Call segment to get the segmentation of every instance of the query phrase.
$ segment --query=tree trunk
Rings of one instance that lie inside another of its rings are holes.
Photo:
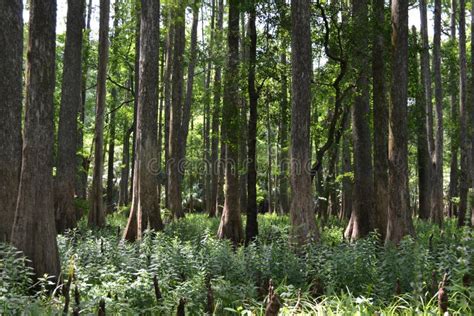
[[[225,75],[223,112],[223,125],[222,123],[224,141],[222,144],[226,147],[225,174],[224,206],[218,231],[218,237],[229,239],[235,247],[243,241],[243,233],[240,213],[239,175],[238,161],[239,151],[239,130],[240,126],[239,111],[239,9],[239,0],[229,0],[229,17],[227,38],[228,44],[228,50],[227,69]]]
[[[281,77],[281,90],[280,109],[281,113],[280,134],[280,154],[279,177],[279,203],[280,213],[287,214],[289,210],[288,183],[288,162],[289,164],[288,143],[288,89],[287,66],[287,57],[285,51],[281,56],[281,62],[283,70]],[[286,49],[286,45],[284,45],[284,49]]]
[[[444,202],[443,201],[443,128],[443,97],[441,71],[441,0],[435,0],[434,25],[433,61],[435,88],[436,123],[435,142],[435,146],[432,153],[432,190],[430,216],[431,221],[441,226],[443,221]]]
[[[21,163],[22,137],[21,133],[22,129],[21,119],[22,111],[22,95],[23,87],[22,83],[23,63],[23,6],[20,0],[2,1],[0,5],[0,26],[1,30],[7,30],[0,39],[0,97],[1,101],[0,106],[0,158],[0,242],[9,241],[15,213],[20,175]]]
[[[115,150],[116,118],[115,109],[110,114],[109,131],[109,135],[107,168],[107,176],[106,199],[106,206],[108,212],[113,212],[115,208],[114,201],[114,156]],[[115,87],[112,90],[112,97],[113,101],[112,104],[116,105],[118,102],[117,95],[117,91]]]
[[[124,236],[129,240],[141,239],[145,230],[149,227],[154,230],[160,230],[164,227],[161,218],[156,176],[159,170],[158,159],[157,127],[158,109],[158,81],[159,37],[159,25],[160,5],[159,1],[151,0],[142,0],[141,11],[139,81],[137,124],[136,129],[137,139],[134,186],[132,207]],[[127,231],[136,231],[136,237]],[[136,223],[137,227],[132,229],[131,226]]]
[[[389,113],[388,104],[386,96],[385,75],[385,42],[383,29],[385,24],[385,19],[384,0],[373,0],[373,20],[374,26],[373,30],[372,63],[373,91],[373,103],[374,131],[378,131],[374,135],[374,202],[376,225],[381,238],[385,239],[388,207],[388,119]]]
[[[105,216],[102,193],[103,163],[103,149],[104,137],[103,133],[104,125],[104,113],[106,105],[106,90],[107,68],[109,53],[109,26],[110,0],[100,0],[100,7],[99,45],[99,50],[97,78],[96,122],[94,136],[94,166],[92,184],[90,195],[90,207],[88,221],[90,226],[104,227],[105,223]]]
[[[350,219],[352,213],[353,201],[353,185],[352,180],[347,173],[353,172],[352,163],[351,151],[350,144],[350,136],[348,130],[350,126],[350,121],[348,118],[345,128],[343,129],[347,131],[343,136],[342,153],[342,170],[344,175],[342,184],[343,188],[342,193],[342,210],[340,218],[343,219]],[[379,205],[383,211],[383,205],[384,201],[380,199],[381,204]],[[380,177],[379,181],[384,176],[381,172]],[[381,234],[385,234],[382,230]],[[378,208],[376,211],[380,211]],[[386,190],[386,186],[384,189]],[[375,124],[375,118],[374,121]]]
[[[474,126],[474,93],[471,91],[471,105],[469,109],[470,111],[470,126],[469,131],[470,129],[471,145],[471,153],[469,167],[470,165],[471,186],[474,190],[474,165],[473,167],[474,159],[474,132],[471,127]],[[474,77],[474,17],[474,6],[471,1],[471,73]],[[471,227],[474,227],[474,206],[471,202],[471,219],[470,223]],[[471,86],[473,92],[474,90],[474,80],[471,80]]]
[[[467,198],[469,186],[469,146],[467,130],[468,126],[468,115],[467,92],[467,75],[466,52],[465,8],[465,0],[460,0],[459,17],[459,46],[460,92],[460,107],[459,114],[461,159],[460,163],[461,167],[460,178],[460,192],[459,190],[460,200],[458,214],[458,226],[462,226],[465,225],[466,212],[467,208]]]
[[[408,0],[392,0],[392,64],[391,97],[389,127],[389,201],[387,231],[386,241],[398,244],[405,235],[413,233],[412,221],[408,203],[409,199],[408,182],[408,146],[407,123],[407,99],[408,77]]]
[[[119,187],[120,185],[119,202],[119,206],[126,206],[129,202],[129,197],[128,193],[130,168],[130,137],[133,130],[133,126],[127,129],[127,127],[125,124],[124,128],[123,151],[122,158],[121,177]]]
[[[312,64],[310,19],[311,7],[311,1],[307,0],[293,1],[292,0],[291,8],[292,87],[291,148],[291,178],[292,196],[290,214],[292,228],[291,232],[293,241],[299,244],[303,244],[312,240],[319,240],[319,232],[315,221],[311,187],[311,175],[309,169],[311,165],[310,144],[310,122],[311,96]]]
[[[256,90],[255,83],[256,53],[257,44],[256,21],[256,16],[255,1],[252,1],[248,14],[247,36],[248,36],[248,75],[247,79],[248,83],[249,109],[247,155],[247,208],[246,237],[246,244],[250,243],[258,235],[257,208],[257,182],[256,159],[256,142],[257,132],[258,110],[258,94]]]
[[[56,237],[53,194],[53,163],[54,121],[55,53],[56,0],[30,0],[30,11],[27,74],[25,116],[21,174],[17,204],[11,239],[12,244],[25,254],[33,268],[37,278],[46,274],[58,279],[60,272],[60,265]]]
[[[214,96],[212,113],[211,132],[211,200],[209,212],[209,216],[212,217],[216,216],[218,204],[219,171],[219,163],[218,159],[219,153],[219,135],[220,131],[219,127],[220,115],[221,91],[222,90],[221,77],[221,66],[220,62],[216,62],[214,77],[214,84],[213,88]],[[222,44],[223,16],[224,8],[223,0],[219,0],[219,5],[217,19],[217,29],[215,39],[217,48]]]
[[[365,51],[368,45],[368,41],[365,33],[368,26],[368,7],[367,0],[355,0],[353,3],[353,21],[355,29],[352,37],[354,50],[353,62],[357,77],[356,84],[356,89],[354,97],[354,104],[352,107],[352,125],[354,160],[354,187],[353,218],[352,240],[367,236],[368,233],[375,228],[374,213],[374,191],[372,161],[372,146],[370,138],[369,115],[370,115],[369,100],[369,93],[368,80],[366,70],[369,66]]]

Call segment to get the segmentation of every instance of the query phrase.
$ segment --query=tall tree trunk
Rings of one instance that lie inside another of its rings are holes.
[[[351,179],[348,174],[353,172],[351,151],[350,144],[350,135],[348,131],[350,126],[350,120],[348,119],[344,128],[346,131],[343,137],[342,152],[342,170],[344,175],[343,180],[342,187],[343,185],[342,194],[342,202],[341,219],[350,219],[352,211],[353,203],[353,184]],[[382,210],[383,203],[387,201],[380,200],[381,204],[380,205]],[[382,180],[383,175],[381,172],[379,175],[381,176],[379,180]],[[379,232],[384,235],[386,233],[383,231]],[[377,208],[377,213],[379,210]],[[375,136],[374,141],[375,143]],[[374,121],[375,124],[375,118]]]
[[[255,1],[252,1],[248,14],[248,27],[247,31],[248,37],[248,78],[249,112],[247,154],[247,219],[246,228],[246,243],[251,242],[258,234],[257,209],[257,190],[256,153],[256,144],[257,130],[258,112],[257,108],[258,104],[258,94],[256,90],[255,83],[256,53],[257,40],[256,25],[256,16]]]
[[[89,160],[88,159],[83,151],[84,144],[83,143],[85,116],[85,108],[87,89],[88,69],[89,71],[88,63],[90,55],[90,26],[92,11],[92,0],[88,0],[87,13],[85,19],[85,24],[83,44],[82,65],[81,94],[81,103],[78,110],[79,122],[77,137],[77,146],[76,150],[77,156],[77,161],[76,165],[77,171],[75,187],[75,194],[82,199],[86,199],[87,195],[87,184]]]
[[[386,241],[398,244],[404,236],[413,232],[411,214],[409,209],[408,172],[407,98],[408,78],[408,0],[392,0],[392,63],[391,96],[389,127],[389,202],[387,232]]]
[[[123,148],[121,174],[120,184],[119,203],[120,206],[126,206],[129,202],[129,197],[128,193],[130,169],[130,137],[133,131],[133,125],[131,128],[127,128],[127,125],[124,125],[124,131]]]
[[[247,187],[247,182],[248,178],[247,173],[248,172],[247,163],[248,155],[247,157],[248,129],[248,121],[247,117],[249,113],[247,106],[247,100],[246,95],[242,93],[241,95],[240,116],[240,129],[241,131],[239,147],[239,164],[241,167],[239,172],[240,210],[246,212],[248,200]],[[243,64],[248,63],[248,51],[246,41],[246,36],[247,28],[245,24],[245,13],[243,10],[240,15],[240,26],[241,36],[239,37],[240,47],[240,59]],[[241,78],[246,78],[246,67],[241,67]],[[241,90],[245,90],[245,85],[241,84]]]
[[[216,216],[218,204],[219,171],[219,163],[218,159],[219,153],[219,135],[220,131],[219,127],[220,117],[221,89],[222,91],[221,77],[222,70],[220,62],[217,62],[215,67],[213,91],[214,95],[212,114],[211,130],[211,202],[209,212],[209,216],[212,217]],[[217,18],[217,27],[215,39],[216,43],[216,47],[219,47],[222,43],[223,18],[224,6],[223,0],[219,0],[219,4]]]
[[[378,131],[374,135],[374,208],[377,228],[382,239],[385,239],[388,207],[388,119],[389,113],[388,104],[386,96],[385,73],[385,42],[383,29],[385,24],[385,19],[384,0],[373,0],[373,21],[374,25],[373,32],[372,59],[373,97],[373,103],[374,131]]]
[[[354,193],[353,212],[352,216],[353,220],[352,235],[349,237],[353,240],[367,236],[368,233],[375,228],[374,211],[374,191],[372,161],[372,146],[370,138],[369,115],[370,115],[369,100],[369,91],[367,74],[368,62],[365,51],[368,45],[368,41],[365,33],[368,26],[368,5],[367,0],[355,0],[353,3],[353,21],[355,29],[352,36],[354,51],[353,62],[357,77],[356,84],[356,91],[354,97],[354,104],[352,107],[352,126],[354,157]]]
[[[89,198],[90,200],[90,207],[88,221],[89,225],[101,227],[105,226],[105,216],[102,193],[103,189],[102,187],[103,169],[103,149],[104,137],[103,133],[104,125],[104,116],[106,96],[106,90],[107,68],[109,53],[109,28],[110,0],[100,0],[99,49],[97,77],[97,88],[96,113],[94,137],[94,166],[92,184]]]
[[[23,6],[21,0],[1,1],[0,6],[0,28],[7,31],[0,39],[0,97],[1,101],[0,106],[0,158],[0,242],[10,240],[17,199],[21,165],[22,137],[21,133],[22,95],[23,88],[22,84],[23,46]]]
[[[155,0],[142,0],[141,11],[139,81],[138,99],[136,151],[134,186],[132,207],[124,236],[128,240],[141,239],[145,230],[149,227],[154,230],[161,230],[163,226],[160,211],[160,202],[158,195],[156,175],[159,169],[157,156],[158,152],[157,133],[158,99],[158,70],[159,48],[159,26],[160,2]],[[136,228],[131,226],[136,224]]]
[[[471,153],[469,167],[470,165],[471,186],[474,190],[474,165],[473,167],[474,159],[474,132],[472,129],[474,125],[474,79],[472,79],[471,83],[471,87],[473,92],[471,92],[471,105],[469,109],[470,111],[470,128],[469,128],[471,140]],[[474,77],[474,6],[471,1],[471,73]],[[471,218],[470,225],[474,228],[474,205],[471,204]]]
[[[270,213],[274,211],[273,206],[273,195],[272,166],[272,141],[271,137],[272,131],[271,132],[270,112],[270,108],[268,100],[266,103],[266,127],[267,149],[267,189],[268,211]]]
[[[114,177],[115,179],[114,170],[114,161],[115,147],[116,125],[116,118],[115,109],[110,113],[109,130],[109,134],[107,167],[107,175],[106,198],[106,206],[108,212],[113,212],[115,207],[114,204]],[[112,90],[112,104],[117,105],[118,102],[117,91],[115,87]]]
[[[279,203],[280,213],[286,214],[289,210],[288,183],[288,165],[289,161],[288,144],[288,89],[287,66],[287,57],[285,51],[281,56],[282,73],[281,78],[281,87],[280,110],[281,115],[280,119],[280,154],[279,177]],[[283,49],[286,49],[286,45],[284,45]]]
[[[451,137],[451,144],[450,177],[448,201],[448,213],[450,217],[457,215],[457,203],[454,202],[454,198],[459,196],[458,184],[459,180],[458,163],[459,144],[458,111],[458,90],[457,86],[459,82],[455,60],[451,60],[449,69],[450,83],[450,93],[451,121],[452,123],[450,139]],[[456,24],[457,0],[451,0],[450,29],[450,40],[454,46],[457,42],[456,37]]]
[[[466,52],[465,8],[465,0],[460,0],[459,17],[459,53],[460,85],[460,107],[459,114],[461,159],[460,163],[461,167],[460,178],[460,192],[459,190],[460,200],[458,214],[458,226],[465,225],[466,212],[467,208],[467,198],[469,186],[469,146],[467,130],[468,126],[468,116],[467,93],[467,75]]]
[[[53,163],[54,121],[55,53],[56,0],[30,0],[30,11],[27,74],[25,115],[21,173],[17,204],[11,238],[12,244],[26,255],[34,270],[36,277],[42,277],[45,273],[58,279],[60,272],[60,265],[57,245],[54,215],[53,186]]]
[[[225,74],[223,114],[223,124],[222,124],[224,140],[222,144],[226,147],[225,174],[224,206],[218,231],[218,237],[229,239],[236,246],[243,241],[243,234],[241,218],[240,214],[238,161],[239,151],[239,130],[240,126],[239,111],[239,12],[239,0],[229,0],[229,17],[227,38],[228,48],[227,68]]]
[[[441,226],[443,221],[444,202],[443,201],[443,128],[443,97],[441,71],[441,0],[435,0],[434,27],[433,61],[435,88],[436,123],[435,140],[435,146],[432,153],[432,174],[433,184],[431,200],[430,217],[431,221]]]
[[[291,232],[293,241],[299,244],[303,244],[312,240],[319,240],[319,232],[315,221],[311,187],[311,176],[309,170],[311,161],[310,152],[310,122],[311,96],[312,64],[310,19],[311,9],[311,0],[291,0],[291,7],[292,88],[291,147],[291,178],[292,196],[290,214],[292,228]]]
[[[169,150],[168,190],[168,197],[169,207],[174,218],[180,218],[184,217],[184,212],[182,206],[182,191],[180,185],[181,172],[180,167],[181,142],[180,141],[182,134],[181,130],[183,107],[183,72],[185,41],[185,8],[183,0],[180,0],[173,13],[174,29],[173,61],[172,72],[172,99],[170,113]]]
[[[81,81],[82,77],[81,68],[82,57],[81,54],[83,39],[82,33],[84,4],[84,0],[68,0],[67,24],[62,86],[61,104],[59,116],[58,139],[58,154],[57,169],[55,187],[55,205],[56,227],[59,232],[72,228],[76,225],[76,213],[74,205],[75,182],[76,176],[77,125],[78,110],[81,105]]]
[[[421,58],[421,79],[423,88],[425,105],[425,112],[427,116],[426,125],[427,132],[428,152],[430,158],[434,148],[433,127],[433,118],[432,91],[431,82],[430,59],[428,33],[427,10],[426,0],[420,0],[420,4],[421,40],[422,49]],[[430,217],[432,185],[431,180],[432,169],[431,166],[425,169],[424,176],[428,177],[429,180],[424,187],[424,190],[419,192],[420,198],[419,218],[423,219],[427,219]],[[423,158],[424,161],[427,158]]]

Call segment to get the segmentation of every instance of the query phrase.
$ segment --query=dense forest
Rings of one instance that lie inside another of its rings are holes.
[[[167,315],[471,315],[474,311],[474,4],[465,0],[351,0],[0,0],[0,315],[86,314]]]

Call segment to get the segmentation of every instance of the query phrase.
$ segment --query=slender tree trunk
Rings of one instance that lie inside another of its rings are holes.
[[[303,244],[312,240],[319,240],[319,232],[315,221],[311,187],[311,175],[309,169],[311,165],[310,148],[310,121],[311,95],[312,65],[310,17],[311,5],[310,0],[291,0],[292,68],[292,106],[291,129],[291,178],[292,196],[290,214],[292,228],[291,232],[293,241],[299,244]]]
[[[267,192],[268,208],[268,212],[271,213],[274,211],[273,206],[273,194],[272,171],[272,141],[271,137],[272,131],[271,132],[270,112],[270,108],[268,100],[266,103],[266,127],[267,149],[267,160],[268,164],[267,169]]]
[[[124,236],[128,240],[141,239],[145,230],[149,227],[154,230],[160,230],[164,227],[161,218],[156,176],[159,169],[157,154],[158,154],[157,132],[158,106],[158,71],[159,49],[159,27],[160,3],[154,0],[142,0],[141,11],[139,80],[137,125],[136,129],[137,139],[134,186],[132,207]],[[132,236],[135,231],[137,236]],[[132,227],[135,223],[137,228]]]
[[[370,138],[369,115],[370,115],[368,78],[366,71],[368,64],[367,56],[365,51],[368,45],[368,41],[365,33],[368,26],[368,5],[367,0],[355,0],[353,3],[353,21],[355,29],[352,38],[354,42],[354,53],[353,62],[357,76],[356,85],[356,91],[354,97],[354,104],[352,107],[352,126],[354,157],[354,184],[353,225],[351,239],[353,240],[367,236],[368,233],[375,228],[374,211],[374,191],[372,161],[372,146]]]
[[[166,67],[164,75],[164,88],[165,110],[164,138],[165,156],[165,165],[166,175],[169,175],[169,142],[170,122],[171,100],[171,81],[173,62],[173,51],[174,29],[172,9],[169,8],[168,17],[168,32],[166,40]],[[165,207],[168,208],[168,179],[166,179],[165,184]]]
[[[184,212],[182,208],[182,191],[180,185],[181,172],[180,167],[181,142],[180,141],[181,135],[183,104],[183,72],[185,41],[185,8],[182,0],[180,0],[173,14],[174,28],[173,62],[172,71],[172,97],[170,113],[169,150],[168,190],[168,197],[169,207],[174,218],[178,219],[184,217]]]
[[[220,131],[219,127],[220,117],[221,89],[222,91],[221,76],[221,64],[217,61],[214,76],[214,84],[213,88],[214,96],[212,113],[211,132],[211,202],[209,212],[209,216],[212,217],[216,216],[218,205],[219,170],[219,162],[218,158],[219,154],[219,135]],[[222,42],[223,18],[224,7],[223,0],[219,0],[219,5],[217,17],[216,44],[217,48]]]
[[[459,113],[461,158],[460,165],[461,163],[460,182],[460,199],[458,215],[458,226],[465,225],[466,212],[467,208],[467,198],[469,186],[469,146],[467,130],[468,126],[468,116],[467,93],[467,75],[466,52],[465,8],[465,0],[460,0],[459,17],[459,50],[460,84],[460,108]]]
[[[342,169],[344,176],[342,186],[343,184],[342,197],[342,210],[340,218],[343,219],[350,219],[352,211],[353,203],[353,187],[352,180],[347,173],[353,172],[352,163],[351,151],[350,144],[350,137],[349,132],[346,132],[343,137],[342,162]],[[350,126],[350,120],[348,119],[345,126],[344,130],[348,130]],[[378,202],[385,202],[381,200]],[[381,233],[385,234],[383,231]],[[382,176],[384,175],[378,174]]]
[[[378,131],[374,135],[374,200],[375,215],[377,228],[382,239],[385,239],[388,207],[388,119],[389,113],[388,104],[386,96],[385,73],[385,42],[383,29],[385,22],[384,0],[373,0],[373,21],[374,25],[373,32],[372,61],[373,93],[373,101],[374,131]]]
[[[110,0],[100,0],[99,50],[97,78],[96,123],[94,135],[94,166],[92,184],[90,195],[90,206],[88,222],[90,226],[104,227],[105,223],[105,216],[102,193],[103,163],[103,149],[104,137],[103,133],[104,123],[104,115],[106,96],[106,88],[107,68],[109,53],[109,26]]]
[[[115,179],[114,170],[114,160],[115,148],[116,126],[116,114],[114,110],[110,114],[109,131],[109,135],[107,167],[107,176],[106,199],[106,206],[108,212],[113,212],[115,208],[114,201],[114,177]],[[118,104],[117,92],[116,88],[113,88],[112,93],[113,104]]]
[[[457,78],[458,78],[457,68],[455,64],[455,59],[450,64],[449,70],[450,82],[450,95],[451,118],[452,123],[450,139],[451,137],[451,150],[450,173],[449,193],[448,197],[449,201],[448,208],[448,213],[450,217],[457,215],[457,203],[454,202],[454,198],[459,196],[458,184],[459,180],[458,164],[459,142],[459,131],[458,124],[459,120],[458,116],[458,87],[457,89],[458,82]],[[450,31],[451,41],[453,46],[457,44],[456,35],[456,24],[457,0],[451,0]]]
[[[471,186],[474,190],[474,165],[473,167],[474,159],[474,133],[473,129],[474,123],[474,79],[472,79],[471,84],[472,91],[471,94],[471,104],[469,109],[470,111],[470,128],[469,128],[471,140],[471,153],[469,167],[470,165]],[[474,78],[474,6],[471,1],[471,73]],[[471,202],[471,218],[470,225],[474,228],[474,206]]]
[[[435,91],[436,119],[435,146],[432,153],[432,180],[433,186],[432,190],[430,216],[431,221],[441,226],[443,221],[444,202],[443,201],[443,150],[444,146],[443,139],[443,97],[441,71],[441,0],[435,0],[434,27],[433,64],[434,71]]]
[[[124,206],[128,204],[129,200],[128,189],[129,185],[130,163],[130,137],[133,131],[133,126],[129,129],[125,124],[124,129],[123,151],[122,158],[121,177],[120,182],[119,205]]]
[[[218,231],[218,237],[229,239],[235,247],[242,242],[244,238],[240,213],[238,165],[239,147],[239,128],[240,124],[239,113],[239,14],[239,0],[229,0],[229,17],[227,38],[228,46],[227,69],[225,74],[223,114],[223,124],[222,124],[224,140],[223,144],[226,148],[225,171],[225,175],[224,206]]]
[[[1,101],[0,106],[0,158],[0,242],[10,240],[11,231],[13,223],[17,199],[21,165],[22,136],[21,132],[22,128],[21,120],[22,108],[22,94],[23,88],[22,84],[23,46],[23,6],[21,0],[1,1],[0,6],[0,28],[7,31],[0,39],[0,97]]]
[[[57,245],[54,215],[53,186],[53,163],[54,121],[55,53],[56,0],[30,0],[30,11],[27,74],[25,116],[21,174],[16,211],[11,238],[12,244],[21,251],[30,260],[29,264],[33,267],[36,277],[42,277],[45,273],[58,279],[60,272],[60,265]]]
[[[389,202],[387,232],[386,241],[398,244],[405,235],[413,233],[412,221],[408,203],[409,199],[408,192],[408,146],[407,123],[407,99],[408,77],[408,0],[392,0],[392,64],[391,97],[389,127]]]
[[[288,213],[289,209],[288,184],[288,166],[289,162],[288,143],[288,89],[287,66],[287,57],[285,51],[281,56],[281,64],[283,69],[281,77],[281,93],[280,106],[281,110],[280,137],[280,144],[279,189],[279,202],[280,212],[284,214]],[[283,45],[285,50],[287,45]]]
[[[241,211],[246,212],[247,208],[248,198],[247,186],[248,174],[247,162],[248,158],[247,151],[248,135],[248,125],[249,123],[247,117],[249,113],[247,105],[247,96],[241,93],[240,118],[240,129],[241,131],[239,147],[239,165],[241,166],[239,171],[240,199],[240,207]],[[240,26],[241,36],[239,37],[240,47],[240,57],[242,64],[248,63],[248,57],[249,53],[247,48],[246,35],[247,28],[245,24],[245,12],[242,11],[240,15]],[[241,67],[241,78],[246,78],[247,67]],[[243,84],[241,84],[241,90],[249,89]]]

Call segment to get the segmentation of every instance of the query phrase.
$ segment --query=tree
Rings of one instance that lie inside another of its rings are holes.
[[[257,210],[257,182],[256,159],[257,123],[258,119],[257,105],[258,103],[258,94],[255,85],[256,49],[257,50],[256,16],[255,1],[252,1],[248,14],[248,27],[247,31],[248,37],[248,77],[249,113],[248,128],[247,177],[247,212],[246,235],[246,242],[247,244],[255,238],[258,233]]]
[[[412,220],[408,204],[409,200],[408,191],[408,146],[407,123],[407,100],[408,78],[408,0],[393,0],[391,9],[392,15],[392,64],[390,116],[389,123],[389,200],[388,217],[386,241],[398,244],[404,236],[413,232]]]
[[[181,173],[180,166],[181,168],[180,159],[181,147],[180,136],[182,135],[181,128],[183,105],[183,73],[185,42],[185,7],[183,1],[179,0],[174,6],[173,10],[174,31],[173,29],[174,36],[172,74],[172,89],[170,114],[169,147],[168,185],[168,197],[169,207],[174,217],[178,219],[184,217],[184,212],[182,208]]]
[[[53,158],[54,128],[53,117],[54,113],[55,55],[56,0],[31,0],[30,5],[30,10],[25,112],[24,131],[21,172],[17,204],[11,238],[12,244],[24,253],[31,261],[36,277],[41,277],[46,274],[59,278],[60,267],[55,228],[53,192]]]
[[[17,199],[21,162],[22,138],[21,134],[22,92],[23,37],[23,23],[22,14],[23,6],[21,0],[1,1],[0,6],[0,28],[7,31],[0,39],[0,97],[1,101],[0,106],[0,148],[0,241],[9,241],[13,222]]]
[[[124,128],[123,151],[121,167],[121,174],[119,188],[120,186],[119,197],[119,206],[123,206],[127,205],[129,201],[128,188],[129,179],[130,171],[130,137],[133,130],[133,125],[131,129],[125,124]]]
[[[83,25],[83,15],[85,2],[82,0],[68,0],[68,7],[66,37],[66,41],[64,53],[64,59],[61,102],[59,117],[58,136],[58,148],[57,169],[55,183],[55,204],[56,226],[58,232],[62,232],[66,229],[73,228],[76,224],[76,212],[74,202],[75,188],[77,171],[76,156],[78,133],[78,111],[81,105],[82,100],[81,95],[82,63],[82,49],[83,37],[82,33]]]
[[[96,112],[94,138],[94,166],[91,191],[90,192],[90,207],[88,221],[89,225],[101,227],[105,225],[105,217],[104,204],[102,194],[103,189],[102,187],[103,167],[104,129],[104,116],[106,96],[106,90],[107,68],[109,53],[109,26],[110,0],[100,0],[99,47],[98,68],[97,75],[96,106]]]
[[[242,224],[240,214],[240,203],[238,166],[239,146],[239,128],[240,124],[239,95],[239,0],[229,0],[229,17],[227,38],[228,50],[228,54],[226,70],[224,78],[224,93],[222,130],[224,139],[222,144],[226,147],[226,158],[224,159],[225,169],[225,175],[224,206],[218,231],[218,237],[229,239],[235,246],[243,241],[243,235]]]
[[[352,107],[352,125],[354,160],[354,195],[352,219],[352,233],[350,237],[352,240],[364,237],[374,228],[374,203],[373,199],[374,193],[372,161],[372,146],[370,138],[369,115],[369,84],[366,70],[368,67],[367,55],[365,51],[368,45],[368,41],[365,33],[368,26],[368,4],[366,0],[355,0],[353,3],[353,16],[354,32],[352,36],[354,49],[353,62],[356,75],[356,89],[354,97],[354,103]]]
[[[157,124],[158,112],[158,77],[159,23],[160,3],[154,0],[141,0],[140,57],[138,102],[137,125],[136,129],[137,137],[136,157],[134,179],[135,183],[132,200],[132,206],[125,234],[126,240],[140,239],[149,224],[151,229],[160,230],[164,227],[161,219],[156,176],[155,172],[159,169],[158,162]]]
[[[291,0],[291,38],[292,60],[292,90],[291,135],[291,169],[290,174],[292,194],[290,213],[292,237],[296,243],[303,244],[313,239],[319,240],[319,234],[315,219],[311,188],[310,161],[310,141],[309,137],[310,121],[311,95],[312,65],[311,40],[310,17],[311,9],[309,0]]]
[[[373,91],[373,110],[374,132],[374,150],[374,209],[377,227],[383,239],[386,233],[386,225],[388,206],[388,116],[389,110],[386,96],[385,71],[385,42],[383,30],[385,19],[384,0],[373,0],[372,4],[373,8],[373,26],[372,65]]]

